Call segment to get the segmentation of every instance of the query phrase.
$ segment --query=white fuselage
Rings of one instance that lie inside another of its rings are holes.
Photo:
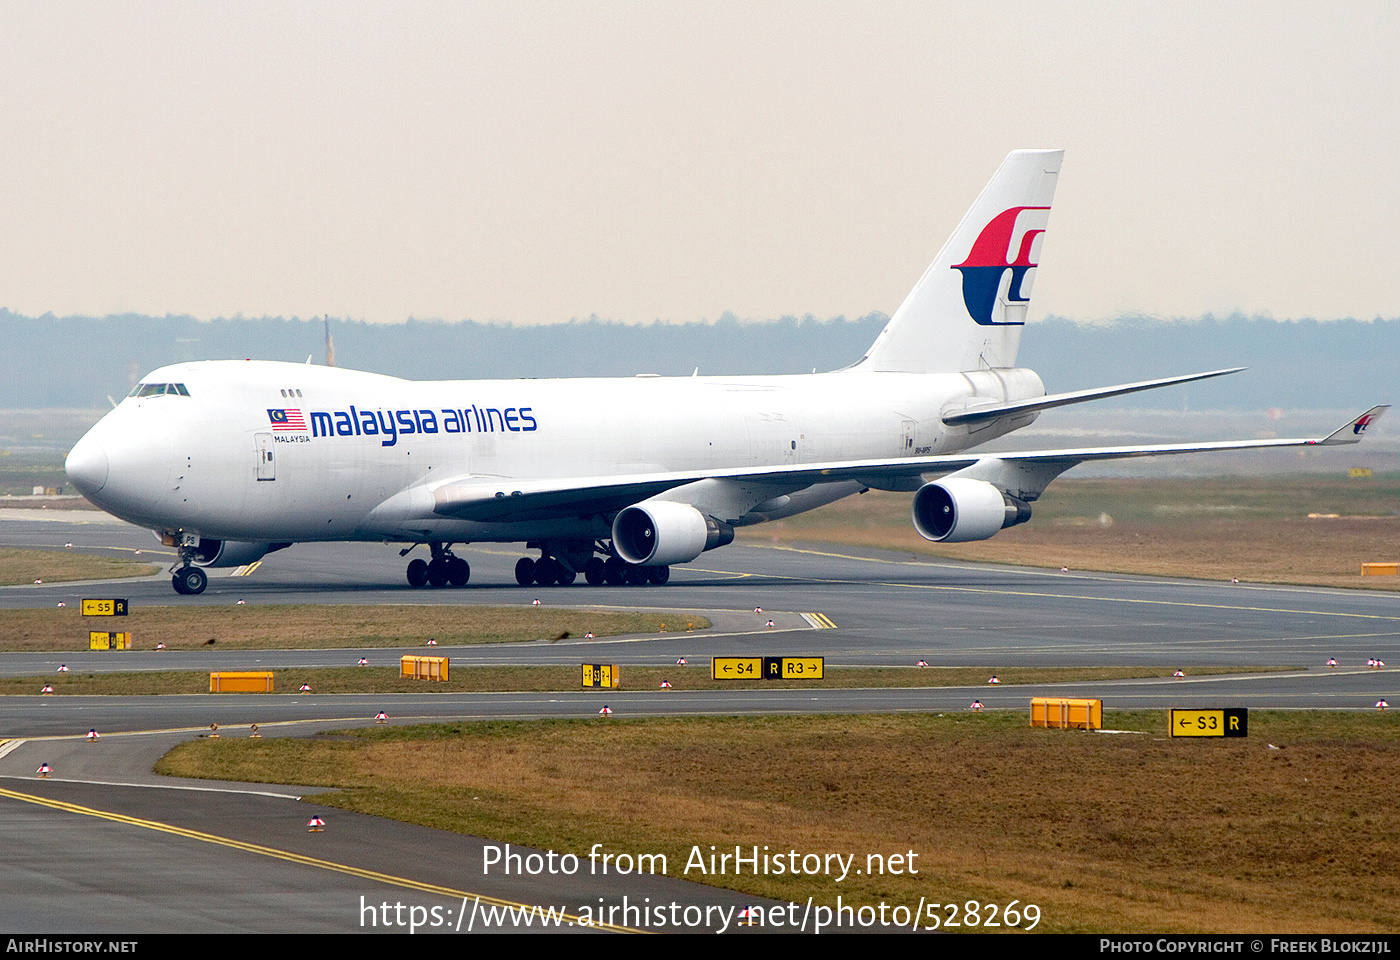
[[[597,477],[716,468],[744,468],[956,453],[1029,422],[1032,416],[978,430],[945,426],[939,417],[949,409],[1039,396],[1044,388],[1030,370],[939,374],[878,373],[857,370],[802,376],[416,382],[336,368],[258,361],[177,364],[154,372],[143,383],[180,383],[188,395],[129,396],[74,447],[69,473],[90,500],[119,517],[164,532],[241,541],[438,540],[460,542],[606,536],[607,516],[483,523],[453,518],[400,520],[388,504],[407,489],[462,476],[528,479]],[[802,489],[762,484],[707,485],[702,481],[664,493],[729,522],[749,522],[812,508],[861,488],[851,481],[755,516],[750,510]]]

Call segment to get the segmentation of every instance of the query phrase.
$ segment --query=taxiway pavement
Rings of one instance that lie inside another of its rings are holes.
[[[371,721],[381,708],[396,720],[592,716],[607,702],[616,716],[965,710],[973,698],[990,708],[1024,709],[1030,695],[1102,697],[1112,707],[1229,706],[1370,710],[1383,697],[1400,706],[1395,670],[1364,668],[1368,657],[1400,664],[1400,596],[1390,593],[1201,582],[957,563],[899,554],[811,545],[775,546],[744,540],[675,570],[667,587],[517,587],[510,572],[518,553],[496,548],[461,550],[474,566],[471,584],[461,589],[413,590],[403,580],[404,561],[388,545],[301,545],[271,556],[247,577],[217,576],[199,598],[177,598],[164,575],[116,584],[47,584],[0,588],[0,610],[76,604],[84,596],[125,596],[134,604],[256,605],[274,615],[281,604],[472,604],[640,607],[702,612],[718,625],[712,632],[433,649],[458,665],[567,663],[674,664],[682,655],[701,670],[711,655],[808,654],[836,665],[1026,666],[1113,665],[1297,665],[1306,671],[1050,685],[860,690],[622,691],[542,694],[280,695],[265,697],[11,697],[0,699],[0,840],[0,874],[8,929],[39,931],[348,931],[366,928],[362,902],[416,902],[458,912],[477,894],[511,903],[616,906],[624,898],[723,908],[753,899],[664,877],[513,879],[502,886],[481,875],[481,840],[334,811],[334,830],[308,835],[302,788],[164,781],[149,772],[152,760],[176,741],[205,733],[211,721],[243,736],[254,721],[269,735],[295,735]],[[0,675],[44,677],[65,661],[74,670],[237,669],[397,662],[403,650],[131,652],[91,653],[76,648],[61,654],[0,654]],[[74,549],[169,562],[149,533],[87,511],[0,511],[0,545]],[[39,762],[50,762],[59,778],[34,780]],[[819,629],[802,613],[821,613],[837,629]],[[103,732],[98,744],[83,741],[89,727]]]

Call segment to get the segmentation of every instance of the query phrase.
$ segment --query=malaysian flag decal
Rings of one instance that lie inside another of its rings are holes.
[[[300,409],[268,409],[267,412],[274,431],[305,431],[306,427]]]

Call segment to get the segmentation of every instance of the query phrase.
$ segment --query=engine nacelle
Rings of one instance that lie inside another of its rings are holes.
[[[915,495],[912,505],[912,517],[915,528],[926,539],[937,542],[962,542],[988,539],[1001,529],[1024,522],[1031,517],[1030,505],[1024,501],[1004,494],[995,486],[984,481],[967,478],[951,477],[925,484]]]
[[[689,562],[705,551],[732,542],[735,532],[730,525],[706,516],[689,504],[666,501],[649,501],[623,509],[615,518],[612,527],[612,541],[616,554],[629,563],[641,566],[657,566]]]
[[[201,567],[236,567],[255,562],[268,553],[288,547],[290,543],[268,543],[233,541],[201,538],[196,549],[195,562]]]

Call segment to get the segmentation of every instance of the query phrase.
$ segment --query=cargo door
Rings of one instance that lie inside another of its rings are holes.
[[[260,481],[275,481],[276,477],[273,435],[269,433],[256,433],[257,458],[256,479]]]

